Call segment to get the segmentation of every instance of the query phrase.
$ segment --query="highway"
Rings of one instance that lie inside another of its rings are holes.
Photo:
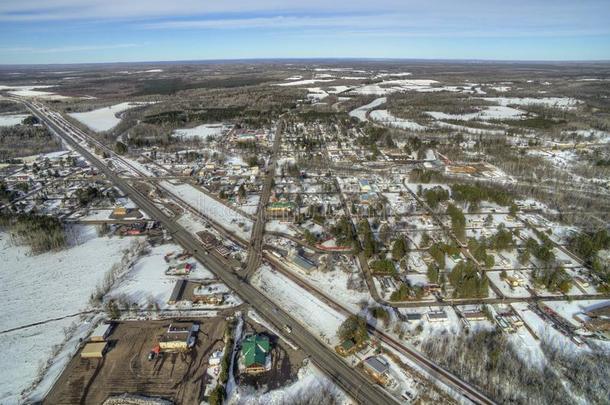
[[[252,231],[250,248],[248,252],[248,258],[246,268],[246,278],[250,278],[260,265],[262,256],[262,248],[264,231],[266,222],[265,218],[266,208],[271,194],[276,168],[278,151],[281,144],[281,138],[283,130],[283,125],[278,124],[274,138],[273,148],[269,163],[267,167],[267,172],[259,201],[255,223]]]
[[[149,197],[140,192],[125,179],[118,176],[106,164],[80,144],[79,141],[97,141],[86,138],[68,122],[41,110],[28,101],[18,100],[26,105],[28,109],[74,149],[78,152],[101,172],[106,175],[111,182],[124,193],[140,208],[162,224],[175,241],[191,252],[196,259],[202,263],[230,288],[249,304],[274,327],[280,330],[290,329],[290,339],[309,355],[312,361],[356,401],[363,404],[394,404],[398,403],[360,371],[349,365],[332,350],[321,342],[295,319],[278,307],[255,288],[248,284],[223,262],[206,252],[194,236],[175,222],[150,201]],[[110,150],[111,156],[121,159]],[[69,134],[80,133],[76,136]]]

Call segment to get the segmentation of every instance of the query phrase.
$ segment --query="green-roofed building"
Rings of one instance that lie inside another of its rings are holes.
[[[249,336],[243,340],[241,350],[241,355],[244,367],[246,372],[252,374],[258,373],[266,371],[267,356],[270,351],[270,343],[268,337],[256,334]]]
[[[277,202],[272,202],[268,204],[267,209],[267,213],[270,217],[277,218],[289,219],[297,210],[297,206],[294,202],[290,201],[275,201]]]

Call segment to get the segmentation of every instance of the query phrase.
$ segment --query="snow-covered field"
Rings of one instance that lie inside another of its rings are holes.
[[[540,105],[553,108],[569,109],[573,108],[582,102],[573,98],[561,97],[528,98],[530,97],[521,98],[515,97],[488,97],[482,99],[484,100],[496,103],[502,106],[517,105],[521,106],[534,105]]]
[[[42,91],[33,89],[41,89],[54,87],[56,86],[44,85],[35,85],[13,86],[0,85],[0,91],[5,90],[9,90],[8,93],[14,95],[22,97],[33,97],[58,100],[63,99],[67,99],[71,97],[68,97],[59,95],[52,92]]]
[[[354,93],[366,95],[385,95],[397,92],[410,90],[417,91],[430,91],[432,85],[438,83],[436,80],[415,79],[417,80],[387,80],[377,84],[364,85],[354,90]]]
[[[252,284],[285,311],[289,313],[296,319],[300,320],[302,324],[328,344],[334,346],[339,343],[336,333],[337,329],[345,319],[345,316],[339,313],[324,303],[283,275],[267,266],[262,266],[255,274],[252,279]]]
[[[328,97],[328,92],[318,87],[314,87],[316,88],[308,88],[309,94],[308,92],[307,98],[313,101],[318,102]]]
[[[187,184],[180,184],[176,185],[164,180],[159,185],[173,194],[177,195],[193,208],[228,231],[232,232],[244,239],[249,239],[253,225],[251,220],[238,212],[200,191],[191,185]],[[243,227],[238,225],[243,223]]]
[[[213,137],[219,136],[225,134],[231,127],[227,125],[221,124],[204,124],[193,128],[177,129],[174,131],[174,135],[184,139],[199,138],[203,140],[207,140],[208,138]]]
[[[10,115],[0,115],[0,126],[13,126],[21,123],[24,119],[28,117],[28,114],[14,114]]]
[[[478,120],[511,119],[519,119],[524,117],[525,112],[514,108],[502,105],[503,106],[493,106],[480,110],[482,111],[465,114],[449,114],[441,112],[427,112],[427,114],[438,120],[446,119],[455,120],[462,120],[466,121],[473,120]]]
[[[329,79],[319,78],[317,79],[306,79],[275,84],[277,86],[299,86],[310,85],[319,82],[330,82],[335,80],[333,79]]]
[[[380,97],[367,104],[353,110],[348,114],[352,117],[355,117],[362,121],[367,121],[366,113],[371,109],[377,107],[382,104],[383,104],[387,101],[387,97]]]
[[[83,123],[88,127],[97,132],[101,132],[110,130],[120,123],[121,119],[116,115],[135,107],[145,104],[145,103],[122,102],[122,103],[86,112],[74,113],[68,114],[72,117]]]
[[[22,246],[13,246],[6,234],[0,234],[0,260],[3,264],[0,274],[0,295],[3,301],[2,311],[0,315],[0,331],[11,329],[34,323],[75,314],[87,308],[89,297],[115,262],[119,261],[121,257],[120,252],[129,247],[131,240],[127,238],[119,238],[97,237],[94,227],[77,227],[80,231],[80,244],[64,250],[33,256],[29,255],[29,249]],[[53,346],[61,344],[65,337],[64,330],[74,322],[79,322],[79,318],[75,317],[47,323],[39,326],[20,329],[13,332],[0,334],[0,347],[7,348],[0,357],[0,404],[14,404],[19,402],[19,394],[33,382],[38,373],[40,365],[46,362],[53,354]]]
[[[383,124],[392,127],[416,131],[421,131],[426,129],[426,127],[415,122],[410,120],[399,118],[394,116],[387,110],[374,110],[369,114],[370,118]]]

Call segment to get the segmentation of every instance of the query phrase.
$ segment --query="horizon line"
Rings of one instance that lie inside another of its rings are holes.
[[[501,59],[471,58],[412,58],[390,57],[309,57],[253,57],[251,58],[227,58],[193,59],[125,61],[89,62],[42,63],[0,63],[0,67],[32,67],[80,65],[114,65],[137,64],[171,64],[208,63],[251,62],[255,61],[260,62],[287,61],[334,61],[338,62],[343,61],[355,61],[372,62],[376,61],[385,62],[389,62],[393,61],[402,62],[408,61],[415,62],[460,62],[483,63],[534,63],[538,64],[553,63],[567,63],[571,64],[584,63],[610,63],[610,59]]]

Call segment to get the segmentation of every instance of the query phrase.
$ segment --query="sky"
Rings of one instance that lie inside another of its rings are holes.
[[[610,0],[307,0],[34,0],[0,0],[0,64],[83,63],[268,58],[342,58],[469,59],[496,60],[610,60]]]

